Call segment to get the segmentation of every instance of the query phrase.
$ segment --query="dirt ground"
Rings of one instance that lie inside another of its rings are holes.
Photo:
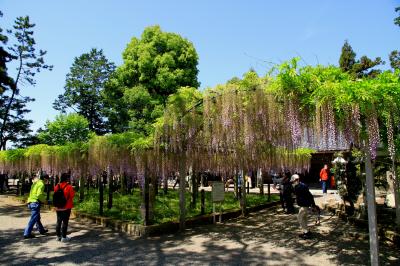
[[[49,230],[49,235],[23,240],[23,230],[28,221],[30,213],[24,205],[0,194],[0,265],[7,265],[196,265],[350,265],[369,265],[369,247],[367,233],[347,224],[328,213],[323,213],[320,227],[314,225],[314,216],[310,216],[309,223],[314,237],[308,241],[298,238],[299,231],[296,215],[288,215],[276,208],[254,213],[248,217],[231,220],[215,225],[211,225],[189,229],[182,233],[142,239],[135,238],[92,224],[83,224],[71,219],[70,226],[70,235],[73,239],[68,243],[57,242],[55,234],[55,213],[51,211],[42,211],[42,222]],[[380,248],[381,265],[400,265],[400,252],[398,248],[381,243]]]

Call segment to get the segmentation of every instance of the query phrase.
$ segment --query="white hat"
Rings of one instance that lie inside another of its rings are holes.
[[[300,179],[299,175],[297,174],[295,174],[291,176],[290,182],[293,182]]]

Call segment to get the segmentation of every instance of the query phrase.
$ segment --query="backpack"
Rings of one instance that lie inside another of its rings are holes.
[[[65,197],[63,189],[61,188],[59,184],[58,185],[57,184],[58,188],[54,193],[53,196],[53,204],[55,207],[62,208],[66,205],[67,201],[66,197]]]

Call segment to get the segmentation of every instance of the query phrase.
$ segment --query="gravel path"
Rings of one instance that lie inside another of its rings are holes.
[[[142,265],[320,265],[368,265],[369,257],[369,245],[364,233],[327,214],[322,216],[322,226],[311,226],[315,237],[310,240],[299,239],[296,215],[287,215],[275,209],[268,210],[252,214],[249,218],[227,221],[222,224],[212,225],[190,229],[181,234],[169,235],[144,239],[136,239],[114,231],[92,224],[84,224],[71,220],[70,229],[71,243],[62,243],[55,240],[55,213],[51,211],[42,211],[42,223],[50,230],[47,236],[39,236],[33,239],[23,240],[23,230],[29,218],[29,213],[26,206],[0,195],[0,265]],[[381,245],[380,251],[382,265],[400,265],[400,249]]]

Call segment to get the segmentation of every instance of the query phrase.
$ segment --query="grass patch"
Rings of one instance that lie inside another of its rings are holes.
[[[126,221],[132,221],[136,223],[143,223],[140,212],[141,197],[138,189],[131,194],[123,195],[117,192],[113,193],[113,205],[111,209],[107,209],[107,191],[105,190],[104,195],[103,216]],[[173,221],[178,221],[179,217],[179,191],[170,189],[166,195],[161,190],[156,197],[155,203],[154,220],[156,224]],[[94,215],[98,215],[99,211],[99,195],[98,191],[93,189],[88,194],[85,190],[85,200],[79,204],[79,197],[77,192],[74,201],[75,209],[82,212]],[[222,205],[223,212],[231,211],[240,209],[240,203],[235,197],[233,192],[225,192],[225,200]],[[186,216],[189,218],[199,216],[201,212],[200,193],[194,208],[190,208],[191,195],[187,191],[186,196]],[[262,196],[258,194],[246,194],[248,208],[268,203],[266,195]],[[205,192],[205,214],[212,214],[212,209],[211,192]],[[279,198],[275,195],[271,195],[271,201],[275,201]]]
[[[132,194],[124,195],[118,192],[113,192],[113,205],[111,209],[107,209],[108,193],[107,189],[104,190],[103,216],[125,221],[132,221],[135,223],[143,223],[140,211],[141,197],[140,192],[137,188]],[[179,190],[169,189],[166,195],[160,190],[156,198],[155,203],[154,222],[156,224],[179,220]],[[99,193],[97,189],[90,189],[89,192],[85,188],[85,198],[83,202],[79,202],[79,191],[76,191],[74,199],[74,209],[88,214],[95,215],[99,215]],[[235,197],[233,192],[225,192],[225,199],[222,205],[223,212],[240,210],[240,202]],[[190,192],[186,192],[186,218],[198,217],[201,213],[200,192],[195,206],[190,208],[191,196]],[[246,194],[247,207],[252,207],[268,203],[267,195],[262,196],[258,194]],[[212,214],[212,209],[211,192],[205,191],[205,214]],[[29,197],[29,192],[17,198],[25,200]],[[271,201],[275,201],[279,200],[279,195],[271,195]],[[49,198],[52,199],[52,190]],[[217,208],[219,212],[219,205]]]

